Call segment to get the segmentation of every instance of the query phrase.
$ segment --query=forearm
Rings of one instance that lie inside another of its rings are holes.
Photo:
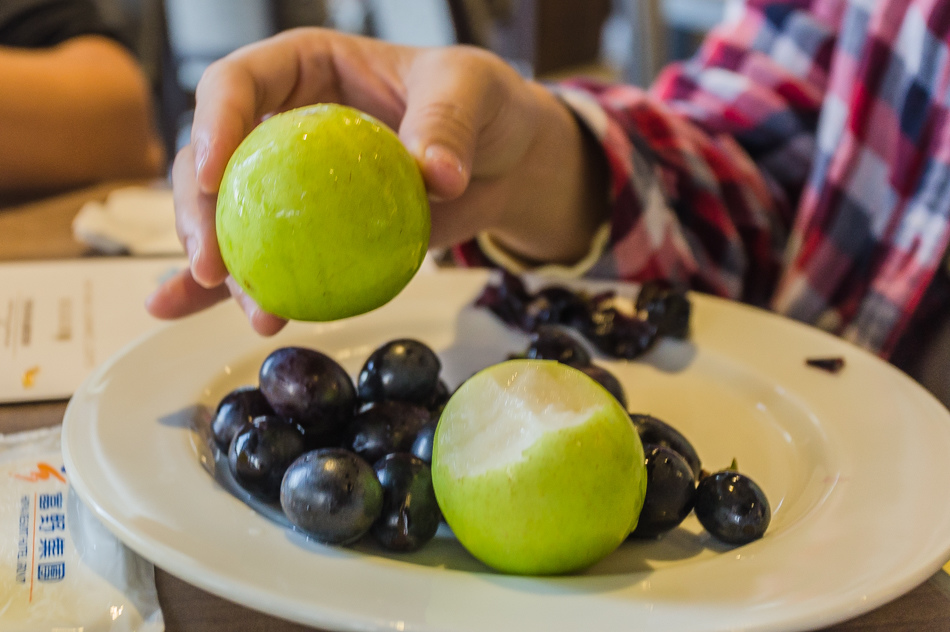
[[[147,82],[130,54],[120,46],[104,38],[90,36],[77,38],[51,49],[31,50],[0,48],[0,85],[6,86],[0,101],[0,190],[45,189],[76,185],[105,179],[153,176],[160,174],[164,163],[164,153],[154,126],[151,101]]]

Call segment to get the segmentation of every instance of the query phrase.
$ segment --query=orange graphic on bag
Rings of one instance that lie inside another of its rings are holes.
[[[66,479],[57,469],[45,462],[39,462],[34,471],[27,475],[16,474],[12,474],[12,477],[29,482],[35,482],[49,480],[50,477],[56,478],[63,483],[66,483]]]

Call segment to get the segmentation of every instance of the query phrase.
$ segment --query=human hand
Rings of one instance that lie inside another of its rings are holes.
[[[432,202],[432,247],[444,247],[466,240],[487,230],[499,245],[528,260],[570,262],[582,257],[604,213],[603,194],[590,195],[601,184],[585,155],[583,137],[570,111],[541,85],[525,80],[495,55],[470,47],[420,49],[315,28],[293,30],[243,48],[209,66],[198,85],[191,144],[180,151],[172,168],[177,230],[190,259],[190,268],[162,285],[148,301],[148,311],[160,318],[177,318],[203,309],[231,295],[240,303],[256,332],[274,334],[285,322],[260,310],[228,275],[218,248],[215,230],[215,198],[227,161],[244,137],[267,115],[314,103],[335,102],[353,106],[376,117],[394,129],[419,164]]]

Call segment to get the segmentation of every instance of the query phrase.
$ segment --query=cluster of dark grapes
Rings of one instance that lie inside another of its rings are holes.
[[[335,360],[314,349],[287,346],[273,351],[260,366],[258,385],[238,388],[221,399],[210,425],[212,439],[227,455],[228,469],[239,486],[261,501],[278,506],[294,527],[324,544],[351,545],[369,532],[388,551],[414,551],[434,537],[442,517],[432,487],[430,463],[437,420],[451,394],[441,375],[441,362],[432,349],[418,340],[397,339],[382,345],[367,358],[355,382]],[[613,292],[588,295],[555,285],[530,294],[518,277],[504,273],[498,285],[487,285],[478,302],[510,324],[532,334],[525,350],[511,357],[554,360],[577,368],[604,386],[629,411],[623,386],[610,371],[594,363],[584,339],[606,355],[630,359],[646,351],[659,336],[687,337],[691,305],[683,292],[654,282],[642,287],[632,312],[622,309]],[[719,541],[739,545],[763,536],[771,516],[768,502],[759,485],[733,467],[711,474],[703,470],[695,449],[678,430],[651,415],[629,413],[644,446],[648,490],[634,538],[653,538],[677,527],[693,510],[703,527]]]
[[[550,326],[569,327],[580,334],[602,353],[614,358],[633,359],[650,349],[661,335],[683,339],[688,337],[691,305],[684,290],[659,281],[651,281],[643,284],[631,310],[610,290],[595,294],[574,291],[562,285],[550,285],[530,293],[518,276],[503,271],[497,283],[488,283],[476,301],[476,305],[487,308],[507,324],[528,333],[536,332],[539,327]]]
[[[226,451],[228,467],[236,482],[256,499],[279,506],[294,527],[322,543],[343,545],[355,542],[369,532],[386,550],[414,551],[435,536],[441,517],[432,486],[430,468],[432,443],[436,422],[450,394],[440,375],[441,361],[426,344],[406,338],[385,343],[368,357],[355,384],[342,366],[325,354],[305,347],[283,347],[272,352],[260,366],[258,386],[246,386],[230,392],[221,400],[211,421],[211,435],[220,449]]]
[[[644,414],[629,413],[644,446],[647,475],[647,492],[637,526],[630,536],[634,538],[654,538],[676,527],[693,511],[701,525],[716,539],[729,545],[742,545],[762,537],[770,523],[771,509],[765,494],[752,478],[738,471],[735,461],[728,467],[712,474],[703,470],[700,459],[690,442],[675,428],[655,417]]]
[[[767,498],[761,489],[750,477],[737,471],[735,463],[728,468],[711,474],[703,470],[698,454],[687,438],[666,422],[647,414],[629,413],[644,446],[647,475],[647,493],[637,527],[630,537],[639,538],[656,537],[676,527],[694,510],[699,521],[710,534],[722,542],[737,545],[744,544],[762,536],[770,522],[771,512]],[[626,394],[619,380],[608,370],[594,363],[588,350],[571,328],[563,324],[552,324],[547,318],[530,322],[533,333],[526,349],[515,357],[554,360],[577,368],[597,381],[618,400],[625,409],[629,410]],[[638,305],[655,305],[669,299],[676,308],[654,308],[653,314],[675,314],[675,333],[684,335],[688,330],[689,307],[679,305],[684,295],[665,293],[654,285],[646,285],[646,299],[636,301]],[[567,298],[572,292],[562,287],[541,289],[526,304],[525,313],[536,314],[547,310],[538,310],[537,305],[551,303],[553,295],[558,305],[582,305],[586,299],[583,295]],[[482,298],[500,291],[507,296],[524,290],[519,280],[508,274],[499,286],[489,286]],[[494,305],[513,305],[512,301],[508,300]]]

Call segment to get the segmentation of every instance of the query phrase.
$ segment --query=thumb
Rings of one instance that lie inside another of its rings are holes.
[[[450,200],[459,197],[466,189],[470,180],[478,134],[486,117],[484,111],[486,81],[473,80],[472,73],[466,73],[464,57],[437,49],[422,54],[416,59],[405,81],[407,92],[406,110],[399,129],[399,136],[420,165],[426,185],[433,197],[439,200]]]

